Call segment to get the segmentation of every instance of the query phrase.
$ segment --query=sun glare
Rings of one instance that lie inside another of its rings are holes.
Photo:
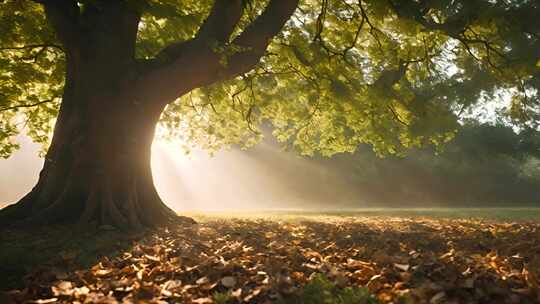
[[[152,165],[155,185],[162,198],[171,208],[181,211],[233,211],[238,210],[249,211],[267,209],[301,208],[307,204],[313,206],[320,202],[337,201],[348,197],[350,187],[341,179],[314,162],[280,150],[277,146],[264,142],[247,151],[232,149],[228,151],[221,151],[212,156],[204,151],[194,151],[188,155],[182,152],[180,142],[169,142],[162,140],[156,140],[153,146]]]
[[[293,153],[282,152],[276,144],[264,142],[247,151],[236,149],[216,152],[215,156],[210,156],[206,151],[194,150],[188,156],[183,152],[181,142],[155,139],[152,149],[152,170],[156,187],[163,201],[173,209],[179,211],[247,211],[312,207],[329,207],[327,201],[337,204],[353,200],[352,189],[341,177],[314,161],[299,157]],[[0,162],[0,172],[19,172],[13,176],[9,174],[0,176],[0,207],[10,204],[24,195],[36,181],[43,161],[38,155],[39,145],[31,142],[29,138],[22,136],[18,139],[22,147],[11,158]]]

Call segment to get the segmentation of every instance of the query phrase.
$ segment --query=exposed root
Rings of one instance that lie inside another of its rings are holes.
[[[130,226],[139,229],[143,226],[139,216],[142,213],[139,207],[138,201],[138,197],[136,189],[136,179],[132,178],[131,186],[127,198],[126,210],[127,214],[127,219]]]
[[[193,218],[185,216],[177,216],[175,220],[178,223],[187,226],[192,225],[196,225],[198,224]]]
[[[124,175],[126,180],[112,181],[107,177],[96,178],[93,182],[87,182],[82,186],[69,180],[65,182],[64,188],[52,199],[47,195],[40,195],[38,188],[18,203],[10,206],[0,211],[0,226],[14,225],[21,226],[37,226],[53,224],[66,224],[73,223],[77,225],[77,229],[82,231],[98,227],[104,227],[125,230],[140,230],[144,228],[152,228],[167,225],[192,225],[197,223],[192,219],[184,216],[179,216],[162,202],[153,185],[151,178],[131,172]]]
[[[149,200],[150,196],[141,194],[135,183],[130,183],[129,191],[126,195],[112,196],[112,190],[109,184],[103,182],[91,188],[84,203],[79,200],[75,202],[74,198],[80,197],[66,190],[50,204],[41,203],[45,208],[41,209],[33,208],[24,208],[23,202],[10,206],[0,211],[0,225],[5,226],[10,225],[23,226],[38,226],[52,224],[67,224],[75,222],[79,231],[83,231],[98,227],[106,227],[130,231],[169,225],[192,225],[196,223],[192,218],[177,215],[160,201],[158,197]],[[25,216],[21,216],[22,210],[26,212]],[[118,199],[122,196],[124,200]]]
[[[73,204],[72,199],[74,191],[71,182],[66,187],[56,199],[52,203],[48,203],[44,200],[38,200],[36,204],[32,208],[32,215],[24,221],[29,224],[48,224],[58,222],[63,222],[69,215],[77,211],[78,206]]]
[[[0,210],[0,227],[4,227],[12,225],[18,221],[27,217],[31,214],[31,205],[35,196],[36,190],[34,189],[26,195],[18,202],[14,204],[9,205]]]

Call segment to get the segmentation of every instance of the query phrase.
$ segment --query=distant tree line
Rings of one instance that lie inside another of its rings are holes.
[[[318,158],[317,162],[336,169],[338,174],[346,179],[352,187],[351,191],[366,203],[376,205],[414,206],[419,205],[444,205],[458,206],[509,205],[518,206],[540,204],[540,132],[533,129],[526,129],[516,133],[512,127],[500,124],[485,124],[469,121],[462,126],[455,138],[439,153],[429,148],[412,150],[404,157],[391,156],[384,158],[377,157],[368,146],[361,147],[355,154],[341,154],[329,159]]]

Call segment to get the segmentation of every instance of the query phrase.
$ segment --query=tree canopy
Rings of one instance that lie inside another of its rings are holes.
[[[292,18],[272,41],[257,66],[240,76],[193,90],[167,106],[161,118],[160,134],[180,138],[186,145],[213,149],[234,144],[252,145],[261,138],[260,124],[267,121],[271,122],[276,137],[306,154],[320,153],[326,155],[355,150],[360,143],[369,143],[378,154],[399,153],[405,149],[421,145],[439,145],[453,138],[461,112],[479,101],[498,98],[511,100],[504,114],[526,127],[537,128],[540,112],[540,37],[539,2],[529,1],[372,0],[305,0],[300,2]],[[65,51],[46,19],[44,9],[38,1],[5,0],[0,3],[0,155],[6,157],[17,148],[14,137],[24,129],[36,142],[48,143],[61,98],[65,69]],[[192,38],[212,9],[214,1],[158,0],[126,0],[132,9],[143,12],[137,33],[136,56],[141,63],[162,64],[168,60],[167,45]],[[247,51],[234,40],[264,9],[266,1],[244,0],[242,4],[244,13],[235,27],[232,40],[215,41],[214,49],[220,56],[220,64],[227,66],[233,55]],[[80,11],[100,8],[100,0],[77,1]]]

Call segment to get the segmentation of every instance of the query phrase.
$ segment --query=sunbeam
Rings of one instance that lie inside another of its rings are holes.
[[[172,208],[177,211],[205,211],[209,210],[218,211],[276,209],[333,207],[338,207],[358,199],[353,198],[354,187],[350,185],[335,171],[312,160],[299,157],[292,153],[283,152],[275,143],[266,141],[247,151],[236,149],[218,152],[214,157],[203,151],[194,151],[188,155],[182,152],[179,143],[162,140],[155,140],[152,150],[152,168],[155,184],[161,198]],[[18,172],[15,176],[8,174],[0,175],[0,208],[13,202],[28,192],[37,179],[43,160],[38,157],[39,146],[25,137],[20,137],[21,149],[8,159],[0,161],[0,172]],[[333,202],[329,207],[328,202]]]
[[[206,152],[196,151],[188,155],[183,154],[175,143],[159,141],[154,144],[152,162],[156,186],[161,196],[174,210],[239,210],[301,208],[308,202],[312,205],[325,201],[339,201],[350,191],[344,181],[325,168],[313,162],[279,150],[276,146],[264,143],[249,151],[235,150],[224,151],[210,157]]]

